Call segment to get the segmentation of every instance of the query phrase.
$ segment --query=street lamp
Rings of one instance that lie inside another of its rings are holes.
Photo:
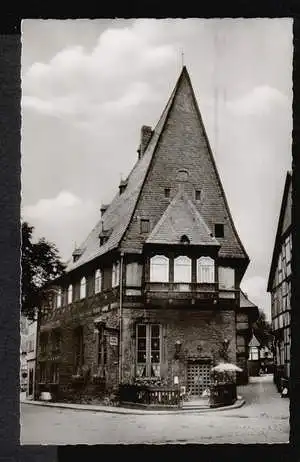
[[[178,359],[179,358],[179,354],[181,350],[182,344],[183,343],[179,340],[176,340],[175,345],[175,359]]]

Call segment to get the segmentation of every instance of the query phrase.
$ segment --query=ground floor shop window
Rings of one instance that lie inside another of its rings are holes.
[[[158,324],[138,324],[137,327],[136,337],[137,341],[136,350],[136,358],[137,362],[136,367],[136,373],[137,377],[160,377],[161,347],[161,326]]]

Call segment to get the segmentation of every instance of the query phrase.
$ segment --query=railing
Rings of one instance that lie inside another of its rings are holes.
[[[156,405],[179,406],[180,402],[181,402],[180,391],[179,389],[173,389],[170,387],[160,387],[140,385],[128,385],[122,384],[119,388],[120,403],[128,402],[129,403],[145,405]]]

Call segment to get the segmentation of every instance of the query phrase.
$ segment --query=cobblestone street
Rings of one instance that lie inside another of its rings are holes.
[[[238,392],[246,399],[246,404],[241,408],[233,410],[226,410],[200,414],[195,411],[190,414],[156,415],[125,415],[44,407],[27,404],[21,404],[21,444],[50,444],[55,445],[78,444],[109,444],[126,443],[133,444],[152,443],[247,443],[288,443],[289,437],[289,400],[281,398],[272,382],[272,376],[267,376],[252,378],[250,384],[244,387],[239,387]]]

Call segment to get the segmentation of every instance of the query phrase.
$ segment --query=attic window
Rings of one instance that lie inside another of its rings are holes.
[[[164,193],[165,197],[168,198],[170,197],[170,188],[165,188]]]
[[[148,233],[150,230],[150,223],[149,219],[141,219],[140,221],[141,233]]]
[[[201,191],[199,190],[195,190],[195,200],[198,201],[201,199]]]
[[[180,241],[182,244],[189,244],[190,242],[189,238],[185,235],[182,235]]]
[[[223,238],[224,236],[224,224],[215,224],[215,237],[219,238]]]
[[[74,250],[72,255],[73,257],[73,262],[76,262],[78,260],[82,253],[82,250],[78,248]]]
[[[182,169],[177,172],[177,181],[181,182],[185,182],[188,181],[189,174],[187,170]]]

